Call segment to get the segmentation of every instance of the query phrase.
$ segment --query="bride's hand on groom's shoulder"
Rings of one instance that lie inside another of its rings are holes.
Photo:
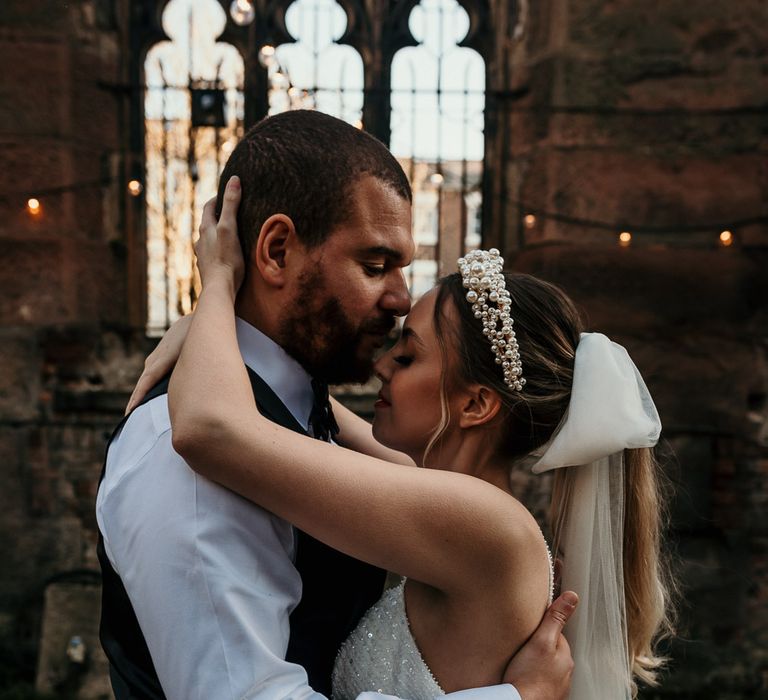
[[[578,602],[576,594],[567,590],[550,605],[536,631],[511,660],[504,675],[504,681],[513,684],[520,694],[522,700],[566,700],[570,691],[573,662],[568,643],[562,633],[564,626],[574,611]]]
[[[217,221],[215,211],[216,199],[209,200],[204,207],[199,232],[199,237],[195,244],[195,251],[203,289],[215,279],[224,279],[233,284],[233,293],[236,293],[244,277],[245,268],[242,250],[237,233],[237,212],[241,197],[241,187],[239,177],[233,176],[228,181],[224,192],[221,212]]]
[[[174,322],[165,333],[157,346],[146,358],[143,370],[133,390],[125,411],[126,415],[132,411],[149,391],[166,375],[171,372],[179,357],[194,314],[189,314]]]

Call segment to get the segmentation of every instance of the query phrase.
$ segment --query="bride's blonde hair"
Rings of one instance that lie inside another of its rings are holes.
[[[459,274],[455,273],[439,280],[433,320],[445,370],[441,387],[442,419],[428,442],[424,460],[436,446],[450,423],[447,396],[452,386],[464,383],[477,383],[493,388],[501,398],[503,406],[498,425],[498,452],[512,462],[524,457],[550,440],[569,406],[576,349],[583,326],[578,310],[564,292],[554,285],[524,274],[505,273],[506,287],[511,296],[512,312],[526,384],[522,392],[509,389],[482,332],[482,324],[474,316]],[[633,678],[649,685],[656,685],[658,672],[666,660],[656,650],[657,641],[672,634],[669,576],[662,554],[662,534],[666,512],[660,471],[651,449],[625,450],[625,504],[623,550],[624,588],[628,645]],[[575,469],[556,469],[551,504],[551,524],[554,549],[556,553],[575,477]],[[458,323],[445,317],[449,301],[457,313]]]

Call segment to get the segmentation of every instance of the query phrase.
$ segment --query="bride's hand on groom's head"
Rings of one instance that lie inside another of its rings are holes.
[[[223,276],[236,292],[242,282],[244,274],[244,262],[237,234],[236,216],[241,196],[240,179],[234,176],[228,181],[225,191],[221,213],[217,222],[215,211],[216,198],[209,200],[204,207],[200,228],[200,237],[195,245],[201,277],[204,283],[209,282],[218,275]],[[191,313],[171,325],[156,348],[147,358],[142,372],[132,393],[126,408],[126,415],[135,408],[152,387],[173,369],[180,355],[192,318]]]
[[[568,643],[562,632],[565,625],[578,604],[578,596],[570,591],[566,591],[555,600],[547,610],[539,626],[527,642],[514,656],[507,667],[503,680],[514,685],[524,700],[566,700],[570,691],[573,662]]]
[[[233,176],[228,181],[224,192],[221,212],[217,221],[215,211],[216,198],[208,201],[204,207],[199,232],[199,237],[195,244],[195,253],[203,287],[214,280],[222,277],[233,284],[233,292],[236,293],[244,277],[245,267],[242,251],[237,232],[237,212],[241,197],[241,187],[239,177]]]

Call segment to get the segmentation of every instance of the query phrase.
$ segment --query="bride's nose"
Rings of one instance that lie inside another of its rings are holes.
[[[391,350],[382,355],[374,364],[374,375],[383,383],[388,383],[391,377]]]

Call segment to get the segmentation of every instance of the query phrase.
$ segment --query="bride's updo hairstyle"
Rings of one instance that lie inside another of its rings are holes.
[[[460,274],[455,272],[439,281],[433,321],[444,367],[441,391],[443,410],[442,420],[430,440],[425,455],[437,444],[451,421],[445,396],[454,388],[466,384],[480,384],[493,389],[501,399],[503,407],[493,424],[498,433],[498,453],[514,463],[549,442],[569,407],[576,349],[583,326],[579,312],[571,300],[556,286],[526,274],[504,272],[504,278],[511,301],[511,310],[525,384],[522,390],[516,390],[505,383],[502,368],[497,364],[480,320],[475,316]],[[634,678],[648,685],[655,685],[657,672],[666,660],[655,651],[656,642],[672,633],[667,572],[661,560],[661,533],[666,510],[659,486],[660,473],[651,448],[625,449],[625,508],[623,550],[624,584],[630,664]],[[554,551],[558,551],[566,513],[575,478],[575,468],[555,469],[550,516]],[[456,313],[448,317],[449,304]]]

